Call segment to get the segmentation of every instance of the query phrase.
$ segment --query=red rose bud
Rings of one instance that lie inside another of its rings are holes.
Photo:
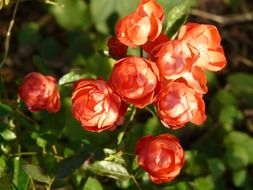
[[[139,140],[136,147],[136,153],[138,156],[138,162],[140,166],[146,171],[147,171],[150,177],[153,182],[159,184],[164,182],[168,182],[174,179],[178,174],[179,176],[180,171],[184,164],[185,159],[183,150],[179,143],[179,140],[175,137],[171,135],[167,134],[163,134],[155,137],[151,136],[147,136],[140,139]]]
[[[127,50],[128,47],[120,42],[116,37],[110,37],[107,44],[109,49],[109,54],[112,58],[117,59],[118,59],[122,58],[126,56]]]
[[[74,90],[72,94],[72,112],[75,118],[80,121],[84,129],[94,132],[100,132],[106,130],[112,130],[116,128],[116,126],[122,124],[124,119],[124,115],[126,111],[127,107],[126,105],[116,93],[114,93],[106,81],[102,80],[86,79],[82,79],[77,82],[74,87]]]
[[[143,58],[135,57],[127,57],[116,62],[113,68],[110,78],[110,83],[114,91],[121,96],[121,98],[139,108],[142,108],[149,104],[153,103],[156,93],[159,80],[159,72],[157,68],[155,63]]]
[[[183,127],[187,122],[191,122],[197,125],[202,125],[206,118],[205,111],[205,105],[201,95],[197,93],[192,89],[183,83],[175,82],[170,82],[166,87],[163,87],[157,99],[157,111],[162,123],[169,128],[175,129]]]
[[[36,72],[32,72],[32,73],[27,74],[23,82],[19,88],[18,93],[21,100],[24,101],[30,112],[37,112],[42,110],[46,110],[49,112],[58,112],[60,108],[60,98],[59,93],[57,87],[56,79],[51,76],[45,76],[41,74]]]

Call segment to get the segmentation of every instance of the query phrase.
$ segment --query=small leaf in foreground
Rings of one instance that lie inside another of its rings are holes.
[[[24,171],[35,180],[43,183],[49,184],[50,182],[50,177],[48,175],[44,174],[41,168],[37,166],[28,164],[25,164],[23,167]]]
[[[97,179],[92,177],[89,177],[85,184],[84,188],[82,189],[85,190],[103,190],[103,187]]]
[[[122,180],[126,180],[130,178],[131,177],[128,172],[126,168],[120,164],[109,161],[98,161],[94,163],[89,167],[89,170],[96,174],[109,177],[112,178]]]
[[[87,73],[83,73],[79,71],[72,71],[64,75],[60,78],[58,83],[60,84],[58,85],[65,85],[71,83],[73,83],[83,78],[95,78],[95,76],[91,74]]]
[[[183,0],[183,1],[172,9],[168,14],[166,20],[167,20],[165,28],[165,32],[168,36],[172,38],[183,24],[186,22],[191,5],[190,1],[188,0]]]

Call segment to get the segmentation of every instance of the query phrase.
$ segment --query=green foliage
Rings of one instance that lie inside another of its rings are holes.
[[[35,180],[43,183],[49,184],[50,182],[50,176],[49,176],[45,174],[44,173],[41,168],[38,167],[38,166],[27,164],[26,163],[23,167],[24,171]]]
[[[165,27],[165,32],[169,37],[173,38],[173,37],[177,32],[182,25],[186,22],[189,12],[191,4],[191,1],[189,0],[183,0],[176,6],[171,10],[168,13],[166,20],[167,21]]]
[[[91,24],[91,20],[89,19],[90,15],[89,10],[87,5],[84,1],[74,0],[71,1],[67,0],[57,0],[57,2],[59,6],[52,6],[52,12],[56,19],[59,25],[65,29],[69,30],[80,29],[87,29],[89,28]]]
[[[95,75],[94,75],[87,73],[83,73],[80,71],[76,71],[78,70],[69,72],[61,77],[58,82],[60,86],[61,85],[71,84],[73,83],[79,80],[79,79],[86,78],[96,78]]]
[[[81,190],[92,190],[94,189],[99,190],[103,190],[103,187],[97,179],[92,177],[89,177],[86,182],[84,188]]]
[[[107,161],[103,160],[104,161],[97,161],[89,166],[89,170],[90,170],[95,173],[99,175],[105,176],[116,179],[121,180],[125,180],[130,178],[131,177],[128,172],[126,168],[122,165],[111,161]]]
[[[252,114],[244,114],[251,111],[253,106],[253,77],[252,72],[239,68],[234,74],[228,66],[227,71],[216,74],[207,71],[209,93],[204,96],[206,104],[207,120],[203,126],[197,127],[193,125],[174,131],[163,127],[156,115],[153,107],[149,107],[145,110],[138,110],[133,120],[126,125],[117,127],[114,131],[95,133],[85,131],[73,117],[71,110],[71,95],[74,83],[78,80],[84,78],[102,78],[107,79],[115,61],[108,58],[107,38],[115,33],[115,25],[119,19],[134,11],[140,0],[53,0],[46,3],[22,2],[18,12],[16,22],[11,38],[11,46],[7,68],[15,67],[14,76],[11,80],[7,80],[1,75],[7,71],[1,69],[0,86],[0,190],[16,189],[21,190],[36,189],[40,187],[51,189],[104,190],[124,189],[129,190],[145,189],[176,190],[217,190],[236,189],[249,190],[253,189],[252,169],[253,161],[253,143],[252,130],[248,127],[252,121]],[[145,171],[139,168],[137,158],[135,154],[135,146],[139,138],[146,135],[157,135],[163,133],[173,133],[178,137],[185,151],[185,165],[180,175],[171,182],[160,185],[153,184]],[[43,111],[31,114],[17,96],[17,89],[26,73],[36,71],[49,75],[58,76],[58,81],[61,97],[61,109],[59,113],[50,113]],[[192,5],[196,4],[197,0],[157,0],[165,9],[164,29],[169,37],[174,38],[181,25],[185,23]],[[1,40],[8,25],[5,25],[6,19],[12,11],[12,5],[9,10],[7,6],[12,3],[6,0],[0,0],[0,8],[5,7],[3,16],[0,20],[1,24]],[[240,1],[230,0],[224,1],[236,9]],[[139,55],[139,49],[129,49],[128,54]],[[125,121],[128,122],[134,109],[130,107]],[[37,6],[38,10],[26,11]]]

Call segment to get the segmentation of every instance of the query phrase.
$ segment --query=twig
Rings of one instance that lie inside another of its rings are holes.
[[[229,25],[237,23],[252,21],[253,21],[253,12],[250,12],[242,14],[236,14],[228,15],[220,16],[222,15],[217,15],[200,10],[196,9],[192,9],[190,12],[191,15],[199,17],[213,21],[222,25]]]
[[[18,9],[19,3],[20,5],[20,0],[18,0],[15,6],[13,13],[12,18],[9,25],[6,35],[5,44],[5,50],[3,59],[0,64],[0,70],[3,67],[8,57],[9,50],[10,44],[10,40],[11,34],[15,21],[16,14]]]
[[[141,190],[141,188],[139,184],[135,178],[135,176],[132,176],[132,179],[136,186],[137,186],[138,190]]]
[[[236,57],[237,64],[239,62],[240,62],[249,67],[253,68],[253,61],[252,61],[249,59],[245,57],[240,56]]]

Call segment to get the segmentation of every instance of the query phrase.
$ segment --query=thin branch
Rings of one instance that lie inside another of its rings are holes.
[[[132,176],[132,179],[138,189],[139,190],[141,190],[141,188],[139,184],[135,178],[135,176]]]
[[[222,25],[229,25],[237,23],[253,21],[253,12],[250,12],[242,14],[236,14],[228,15],[220,16],[222,15],[217,15],[200,10],[196,9],[192,9],[190,12],[191,15],[203,18],[209,20],[213,21]]]
[[[4,56],[3,59],[0,64],[0,70],[3,67],[8,57],[9,50],[10,44],[10,40],[11,34],[15,21],[16,14],[18,9],[19,3],[20,5],[20,0],[18,0],[15,6],[13,13],[12,18],[9,25],[6,35],[5,44],[4,48],[5,48]]]

